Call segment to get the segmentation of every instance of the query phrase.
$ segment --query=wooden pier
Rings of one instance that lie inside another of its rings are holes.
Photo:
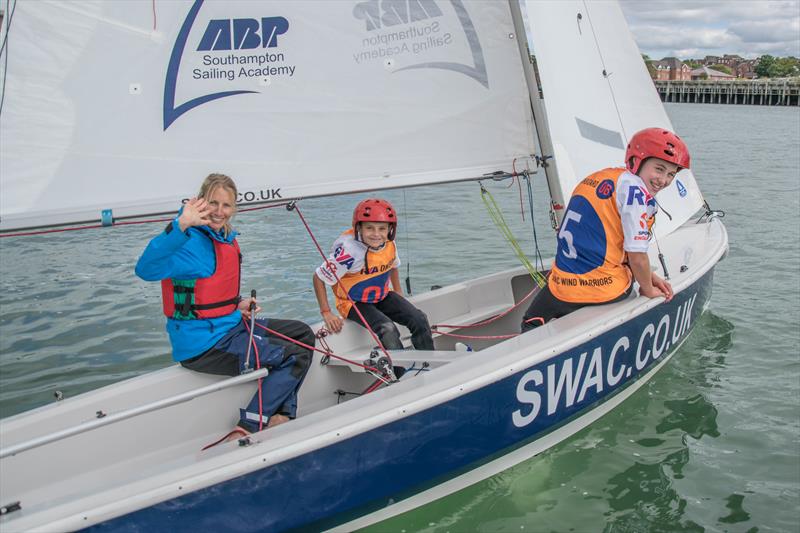
[[[737,104],[781,106],[800,106],[800,78],[785,78],[787,79],[729,80],[703,80],[681,81],[653,80],[663,102],[700,103]]]

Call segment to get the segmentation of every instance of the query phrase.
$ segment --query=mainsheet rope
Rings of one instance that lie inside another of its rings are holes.
[[[336,355],[332,353],[325,342],[325,350],[321,350],[273,330],[254,321],[255,326],[260,328],[271,334],[305,348],[313,351],[317,351],[323,353],[328,357],[333,357],[354,365],[361,367],[377,377],[376,383],[383,383],[388,384],[388,382],[378,374],[378,370]],[[262,392],[263,378],[259,378],[258,383],[259,415],[259,432],[263,430],[263,415]],[[253,335],[250,340],[255,356],[255,363],[256,369],[260,369],[260,358],[258,348]],[[374,382],[364,393],[372,392],[377,387]],[[248,333],[250,333],[250,327],[243,316],[243,322]]]
[[[326,356],[334,358],[362,368],[371,372],[371,373],[378,370],[374,367],[368,366],[346,358],[337,355],[328,349],[320,349],[287,336],[263,325],[256,323],[256,326],[271,334],[304,348],[324,354]],[[320,338],[318,333],[316,338]]]

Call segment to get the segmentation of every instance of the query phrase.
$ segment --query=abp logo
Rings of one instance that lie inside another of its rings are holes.
[[[263,17],[259,19],[244,18],[238,19],[214,19],[210,20],[199,42],[197,51],[245,50],[258,48],[277,47],[277,36],[288,32],[289,22],[285,17]],[[195,0],[181,27],[172,50],[165,79],[163,109],[163,128],[165,132],[174,121],[187,112],[201,105],[218,99],[241,94],[256,93],[252,90],[232,90],[212,93],[197,97],[178,105],[175,102],[176,88],[181,61],[190,33],[205,0]]]
[[[365,21],[367,31],[377,30],[384,26],[392,26],[425,20],[436,17],[441,17],[443,13],[434,0],[394,0],[390,2],[375,0],[370,0],[354,5],[353,14],[356,18]]]
[[[210,20],[198,46],[197,51],[221,51],[238,50],[273,47],[277,46],[277,36],[286,33],[289,27],[289,21],[283,17],[264,17],[260,19],[216,19]]]
[[[355,18],[365,22],[367,32],[376,32],[385,27],[392,27],[392,31],[406,31],[394,26],[407,25],[422,21],[446,16],[435,0],[366,0],[355,5],[352,13]],[[474,24],[463,0],[437,0],[445,5],[449,4],[453,12],[450,18],[454,24],[458,24],[469,49],[473,64],[467,64],[448,61],[426,61],[396,69],[395,72],[413,69],[439,69],[453,71],[470,77],[488,89],[489,85],[488,74],[480,40]],[[444,20],[443,25],[450,24]]]

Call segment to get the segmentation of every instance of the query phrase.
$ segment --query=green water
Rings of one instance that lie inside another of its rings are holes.
[[[588,428],[540,456],[442,500],[377,525],[364,531],[604,532],[742,531],[800,531],[800,228],[794,217],[800,207],[800,110],[742,106],[677,104],[666,106],[675,126],[693,149],[694,170],[707,199],[714,209],[723,209],[731,243],[729,257],[716,268],[713,302],[684,346],[653,379],[618,408]]]
[[[654,378],[617,409],[572,438],[533,459],[442,500],[371,527],[365,531],[493,532],[588,531],[800,531],[800,229],[795,218],[800,207],[800,108],[671,104],[666,110],[693,151],[693,167],[710,206],[725,211],[731,246],[730,256],[716,267],[713,302],[686,343]],[[170,364],[157,285],[135,279],[132,266],[149,238],[161,229],[161,224],[0,240],[0,416],[5,417],[52,401],[55,389],[69,396]],[[474,183],[386,192],[403,216],[398,243],[415,291],[467,279],[518,264],[485,212]],[[279,208],[239,215],[237,222],[245,255],[244,287],[258,288],[267,315],[317,321],[318,317],[309,281],[319,258],[297,217]],[[301,207],[320,241],[328,244],[348,223],[352,196],[302,202]],[[490,187],[527,251],[531,248],[529,220],[519,219],[519,191],[503,182]],[[552,254],[555,239],[548,228],[542,179],[536,178],[537,229],[543,254]]]

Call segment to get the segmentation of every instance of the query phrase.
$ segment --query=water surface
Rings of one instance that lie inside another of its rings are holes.
[[[367,531],[535,531],[800,531],[800,239],[796,217],[800,207],[800,109],[669,103],[666,110],[691,149],[694,172],[711,207],[724,210],[731,245],[729,257],[716,268],[713,302],[689,339],[659,374],[618,408],[572,438],[533,459],[442,500],[371,527]],[[147,241],[161,229],[161,224],[0,239],[0,416],[5,417],[52,401],[56,389],[67,397],[171,364],[161,313],[159,286],[135,278],[132,267]],[[402,214],[398,244],[415,292],[516,266],[517,260],[486,214],[475,183],[384,192]],[[279,208],[242,214],[236,219],[245,256],[243,287],[257,289],[267,315],[319,320],[309,278],[320,258],[296,215]],[[357,196],[302,201],[303,212],[321,243],[330,243],[348,223]],[[525,249],[532,255],[531,222],[520,217],[520,193],[515,184],[498,183],[489,185]],[[535,178],[536,227],[543,254],[552,254],[556,240],[547,220],[544,178]]]

